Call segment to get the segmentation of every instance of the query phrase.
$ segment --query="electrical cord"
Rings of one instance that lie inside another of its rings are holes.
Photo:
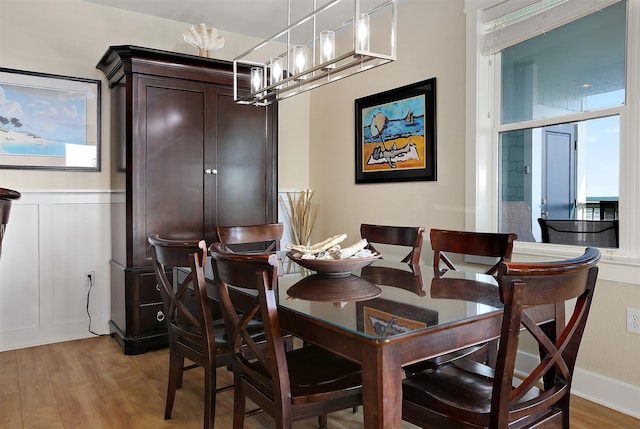
[[[94,280],[93,278],[90,278],[90,282],[88,292],[87,290],[86,307],[86,311],[89,318],[89,322],[88,331],[94,335],[99,336],[101,335],[97,333],[92,330],[91,326],[92,320],[91,315],[89,310],[90,296],[91,291],[93,286]]]

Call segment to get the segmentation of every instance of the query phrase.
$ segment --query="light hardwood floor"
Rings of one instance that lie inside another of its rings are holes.
[[[203,398],[202,370],[198,369],[186,373],[182,390],[177,391],[172,420],[163,420],[168,356],[166,349],[135,356],[125,356],[109,336],[86,339],[9,351],[0,353],[0,429],[34,428],[123,429],[202,428]],[[572,400],[572,429],[640,428],[640,421],[577,397]],[[231,428],[232,391],[218,394],[215,426],[219,429]],[[354,415],[350,410],[330,414],[329,427],[333,429],[362,428],[362,409]],[[273,421],[263,413],[247,418],[245,425],[246,429],[273,428]],[[295,423],[295,429],[317,429],[316,418]],[[232,382],[230,373],[224,369],[218,369],[219,386]],[[404,424],[403,428],[414,428],[413,424]]]

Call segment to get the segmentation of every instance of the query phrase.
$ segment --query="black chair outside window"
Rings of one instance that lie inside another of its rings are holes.
[[[543,243],[547,243],[597,247],[604,248],[619,248],[619,222],[617,219],[607,220],[582,220],[560,219],[549,219],[537,218],[541,229]]]

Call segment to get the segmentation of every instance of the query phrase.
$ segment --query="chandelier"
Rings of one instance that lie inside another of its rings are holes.
[[[262,41],[233,60],[234,98],[236,103],[264,106],[343,78],[375,67],[396,60],[396,38],[397,0],[331,0],[322,6],[317,7],[317,0],[313,0],[313,12],[291,24],[291,0],[288,0],[288,26],[271,37]],[[248,69],[250,73],[250,92],[240,91],[239,80],[246,79]],[[371,4],[375,1],[375,5],[363,11],[361,2]]]

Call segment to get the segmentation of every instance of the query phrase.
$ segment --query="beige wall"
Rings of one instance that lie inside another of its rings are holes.
[[[109,92],[103,73],[94,67],[110,45],[133,45],[197,55],[197,50],[183,42],[182,33],[192,24],[157,18],[76,0],[1,0],[0,5],[0,67],[102,80],[102,172],[96,173],[15,170],[0,169],[0,186],[19,190],[36,189],[81,189],[110,190],[109,121]],[[214,57],[229,60],[256,43],[255,39],[228,33],[222,33],[226,41],[224,49],[215,51]]]
[[[316,190],[320,208],[316,233],[317,238],[344,232],[353,240],[359,237],[359,223],[436,226],[458,228],[464,227],[464,171],[465,131],[463,126],[465,119],[465,19],[462,9],[462,1],[400,1],[398,17],[398,60],[394,62],[315,90],[311,93],[310,129],[310,186]],[[355,184],[354,99],[427,79],[436,77],[437,143],[437,181],[370,184]]]

